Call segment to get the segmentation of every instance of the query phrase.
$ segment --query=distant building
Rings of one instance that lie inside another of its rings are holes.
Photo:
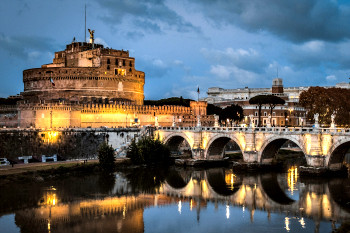
[[[280,126],[290,125],[291,126],[301,126],[306,124],[306,109],[305,109],[299,105],[299,97],[302,92],[308,90],[310,87],[284,87],[282,78],[275,78],[272,82],[272,88],[247,88],[227,89],[216,87],[209,88],[207,93],[208,97],[201,99],[207,102],[223,108],[232,104],[237,104],[243,107],[245,118],[243,121],[244,124],[250,124],[250,119],[249,115],[253,115],[253,120],[256,125],[258,122],[258,107],[254,105],[249,105],[249,99],[258,95],[275,95],[280,97],[286,101],[285,105],[281,106],[277,106],[273,109],[271,117],[271,125]],[[263,125],[267,124],[270,111],[269,106],[263,106],[262,111],[261,121]],[[339,83],[334,87],[345,88],[350,88],[350,84],[346,83]]]

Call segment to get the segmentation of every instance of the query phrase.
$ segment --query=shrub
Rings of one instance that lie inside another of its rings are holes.
[[[113,172],[115,167],[115,164],[114,151],[113,147],[104,142],[104,143],[101,144],[98,150],[98,157],[100,166],[103,171],[108,172]]]
[[[155,141],[152,137],[142,137],[136,143],[135,139],[128,148],[127,153],[127,157],[131,159],[131,161],[135,164],[149,164],[164,163],[168,162],[170,154],[170,151],[167,146],[163,144],[160,140],[156,139]]]

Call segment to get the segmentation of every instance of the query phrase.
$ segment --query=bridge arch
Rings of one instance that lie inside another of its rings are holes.
[[[212,137],[207,144],[206,148],[205,149],[204,155],[206,159],[212,158],[213,159],[215,158],[220,159],[223,157],[223,153],[226,145],[231,141],[233,141],[237,146],[238,144],[239,149],[243,152],[242,147],[242,145],[240,145],[239,141],[235,136],[231,135],[219,135]]]
[[[305,157],[306,153],[304,146],[300,144],[300,142],[296,139],[292,137],[275,136],[277,137],[272,137],[266,140],[261,147],[258,154],[258,161],[261,162],[271,162],[280,148],[281,148],[283,144],[289,140],[296,144],[302,151]]]
[[[188,152],[189,152],[189,156],[192,157],[192,153],[191,150],[192,148],[191,141],[185,134],[179,133],[174,133],[169,135],[162,141],[169,147],[169,148],[171,152],[179,152],[180,145],[184,143],[185,142],[188,146],[190,148]]]
[[[326,158],[326,164],[330,169],[335,168],[341,168],[343,162],[346,154],[348,152],[350,148],[350,140],[348,137],[347,139],[341,140],[332,145]]]

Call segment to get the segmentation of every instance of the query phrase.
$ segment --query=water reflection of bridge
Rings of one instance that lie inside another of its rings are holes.
[[[286,182],[282,175],[268,174],[256,176],[238,175],[227,169],[212,169],[204,171],[172,170],[163,184],[152,194],[145,193],[136,195],[132,193],[127,181],[119,173],[109,195],[95,196],[86,199],[76,198],[65,201],[54,188],[46,191],[39,207],[16,211],[16,224],[21,228],[21,232],[92,232],[102,231],[107,232],[144,232],[144,209],[152,207],[174,204],[178,204],[179,212],[186,201],[190,205],[190,209],[196,211],[198,220],[202,208],[206,208],[208,202],[221,203],[231,206],[242,206],[246,211],[250,211],[251,218],[253,222],[255,210],[262,210],[266,212],[268,217],[274,212],[290,216],[306,217],[312,219],[316,224],[316,228],[320,221],[340,221],[350,219],[350,208],[346,203],[336,202],[341,199],[349,201],[348,197],[333,197],[341,193],[345,194],[348,184],[340,183],[344,180],[335,180],[327,183],[314,183],[306,182],[301,186],[295,187],[297,177],[295,172],[291,171]],[[285,192],[286,188],[294,192],[294,197],[289,197]],[[342,186],[344,190],[334,189]],[[338,193],[332,193],[332,189]]]
[[[286,194],[282,187],[288,188],[292,193],[296,182],[292,180],[297,178],[295,171],[289,171],[287,180],[288,184],[283,184],[283,174],[265,174],[257,176],[241,176],[233,174],[232,172],[224,169],[212,169],[205,171],[193,171],[189,179],[185,171],[179,171],[168,178],[166,182],[160,189],[160,193],[176,197],[196,200],[203,199],[208,201],[221,202],[237,206],[243,206],[250,211],[253,216],[255,210],[262,210],[268,213],[273,212],[284,212],[296,216],[304,216],[318,221],[325,220],[336,221],[350,219],[350,211],[348,203],[341,203],[338,200],[349,200],[349,197],[343,197],[333,200],[334,193],[331,189],[336,186],[342,186],[345,190],[350,184],[341,184],[339,180],[334,180],[329,183],[309,183],[301,184],[298,191],[299,194],[295,201]],[[349,193],[341,192],[345,195],[349,195]]]

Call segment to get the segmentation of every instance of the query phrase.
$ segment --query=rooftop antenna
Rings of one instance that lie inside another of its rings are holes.
[[[86,3],[85,6],[85,28],[84,32],[85,32],[84,42],[86,43]]]

